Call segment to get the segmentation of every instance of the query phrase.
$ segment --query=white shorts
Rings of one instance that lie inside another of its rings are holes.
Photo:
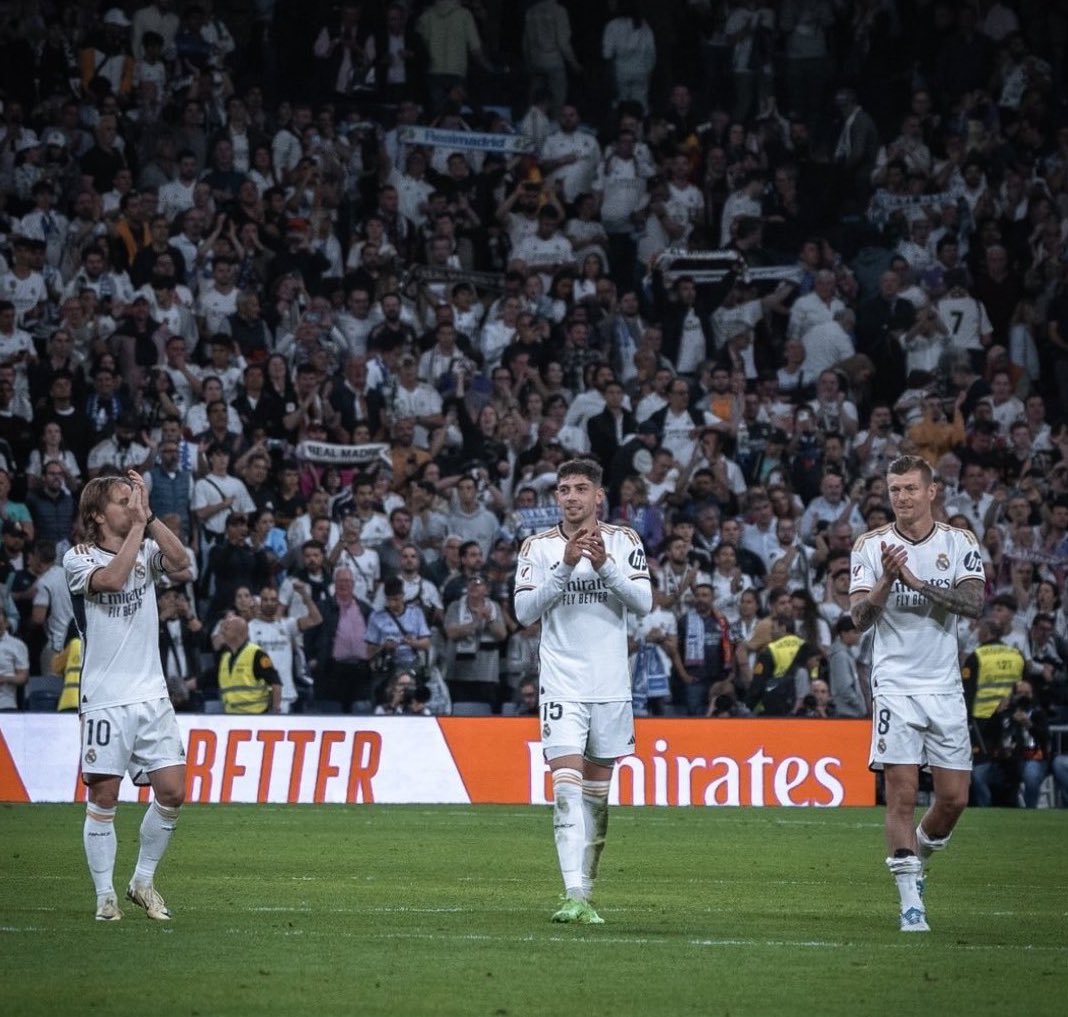
[[[128,773],[134,784],[142,786],[149,784],[149,774],[165,767],[185,764],[185,749],[170,699],[164,699],[104,708],[83,713],[81,717],[81,767],[83,775],[121,775]]]
[[[549,700],[540,704],[542,747],[547,754],[552,750],[576,749],[590,760],[614,760],[634,753],[635,744],[632,701],[594,702],[561,702]]]
[[[963,692],[949,695],[876,696],[873,703],[872,736],[869,766],[874,770],[881,770],[885,764],[906,764],[966,771],[972,770],[972,752],[967,713]]]

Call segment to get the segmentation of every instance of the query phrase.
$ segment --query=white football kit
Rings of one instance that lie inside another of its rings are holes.
[[[297,695],[294,679],[294,652],[301,635],[297,619],[290,617],[282,617],[269,621],[257,617],[248,623],[248,639],[266,652],[279,675],[282,684],[281,713],[289,713]]]
[[[518,558],[515,599],[517,618],[523,626],[541,618],[540,663],[540,702],[543,748],[576,748],[593,759],[613,759],[633,751],[634,742],[627,634],[629,614],[644,615],[650,610],[652,597],[648,568],[640,539],[630,528],[600,524],[600,531],[609,557],[599,574],[585,557],[572,568],[562,562],[567,539],[560,526],[527,539]]]
[[[159,621],[154,582],[165,573],[162,552],[153,539],[143,541],[122,591],[89,591],[92,574],[110,564],[115,555],[95,545],[79,545],[66,552],[63,563],[75,619],[83,643],[79,706],[82,724],[82,773],[119,775],[128,771],[136,784],[148,783],[147,775],[154,770],[184,762],[184,748],[169,697],[159,652]]]
[[[898,582],[894,584],[883,611],[874,626],[872,657],[873,723],[871,767],[880,770],[885,763],[906,763],[966,770],[971,768],[971,748],[959,663],[957,630],[959,617]],[[907,567],[917,578],[938,587],[953,588],[970,579],[985,580],[982,556],[973,533],[936,522],[927,538],[912,542],[891,525],[866,533],[857,540],[852,553],[850,593],[870,591],[882,574],[881,544],[904,544],[908,552]]]

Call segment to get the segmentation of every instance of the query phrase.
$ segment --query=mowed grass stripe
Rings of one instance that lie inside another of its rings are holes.
[[[0,1004],[3,1013],[42,1014],[276,1015],[543,1015],[745,1014],[895,1015],[917,1009],[975,1015],[1018,1013],[1022,998],[1036,1017],[1064,1013],[1068,894],[1068,816],[1062,813],[968,812],[949,852],[937,859],[929,891],[933,934],[903,938],[896,930],[894,885],[885,872],[879,810],[810,811],[614,809],[598,893],[605,928],[552,926],[548,921],[559,891],[548,808],[194,806],[185,810],[158,884],[177,915],[172,924],[155,924],[130,905],[123,923],[92,922],[92,892],[81,849],[82,806],[0,807],[0,939],[6,956]],[[122,804],[118,815],[120,893],[132,868],[143,807]]]

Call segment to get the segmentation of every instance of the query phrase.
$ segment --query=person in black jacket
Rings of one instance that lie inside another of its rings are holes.
[[[270,580],[270,563],[264,550],[254,550],[247,544],[248,530],[248,519],[243,513],[231,513],[226,520],[225,539],[211,549],[204,578],[205,590],[213,578],[215,586],[208,611],[208,623],[211,627],[231,602],[238,586],[246,586],[256,591]]]
[[[586,425],[592,455],[603,464],[610,464],[625,438],[635,433],[637,424],[634,414],[623,406],[624,388],[617,380],[608,381],[604,388],[605,410],[589,418]]]

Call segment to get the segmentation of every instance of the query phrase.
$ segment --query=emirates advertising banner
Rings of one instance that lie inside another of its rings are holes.
[[[187,799],[189,803],[372,803],[409,804],[456,803],[547,804],[552,800],[549,771],[542,757],[537,718],[450,718],[266,716],[258,717],[178,715],[187,753]],[[864,720],[674,720],[638,719],[635,752],[619,761],[610,794],[613,805],[838,807],[874,805],[874,780],[867,766],[870,727]],[[0,802],[80,802],[86,797],[79,770],[79,719],[72,714],[0,714]],[[121,798],[146,801],[151,792],[124,779]]]

